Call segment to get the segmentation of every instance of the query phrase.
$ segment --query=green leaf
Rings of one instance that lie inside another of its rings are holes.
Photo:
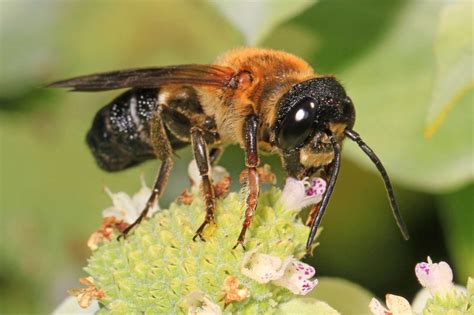
[[[433,2],[413,1],[407,3],[396,19],[391,28],[373,49],[341,73],[340,78],[347,88],[349,94],[356,105],[357,120],[354,128],[377,153],[386,166],[391,177],[407,186],[425,191],[436,192],[450,190],[461,186],[473,178],[472,150],[470,146],[472,136],[470,132],[474,123],[472,108],[474,93],[470,92],[462,98],[443,126],[433,138],[428,140],[423,137],[427,107],[430,102],[433,91],[436,62],[433,52],[433,45],[441,4]],[[348,143],[344,152],[367,168],[374,169],[372,164],[356,145]]]
[[[474,74],[473,70],[474,50],[474,39],[472,29],[472,19],[473,1],[456,1],[445,6],[441,12],[438,33],[434,45],[435,54],[437,62],[437,71],[435,87],[433,91],[433,96],[427,118],[427,126],[424,133],[427,138],[431,137],[440,126],[446,117],[449,111],[453,109],[470,90],[474,89]]]
[[[327,277],[319,278],[319,283],[308,296],[315,299],[327,302],[330,305],[335,308],[343,314],[370,314],[368,306],[374,295],[367,290],[360,286],[344,279]]]
[[[295,0],[290,2],[286,0],[271,0],[249,1],[228,0],[226,1],[210,0],[234,25],[244,36],[246,44],[253,45],[259,42],[274,28],[279,24],[297,15],[316,2],[316,0]]]
[[[326,303],[313,298],[301,297],[299,298],[295,298],[281,305],[278,309],[277,313],[278,315],[291,314],[311,315],[314,314],[336,315],[340,313]]]

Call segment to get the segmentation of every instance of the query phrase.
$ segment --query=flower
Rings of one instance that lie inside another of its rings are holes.
[[[424,287],[416,296],[411,306],[404,298],[397,296],[388,294],[386,297],[387,310],[376,299],[372,299],[369,306],[373,314],[379,315],[388,314],[441,314],[463,314],[474,306],[474,287],[469,288],[470,279],[468,282],[468,289],[452,284],[453,274],[451,269],[447,262],[433,263],[429,256],[426,262],[418,263],[415,268],[415,272],[420,284]]]
[[[190,293],[185,299],[188,310],[188,315],[218,315],[222,314],[220,307],[214,303],[205,295],[201,292],[196,291]]]
[[[151,195],[152,191],[146,184],[142,175],[141,180],[141,189],[131,197],[127,194],[123,192],[113,193],[106,186],[105,190],[112,200],[113,206],[106,209],[102,212],[103,217],[115,217],[118,221],[122,220],[128,224],[132,224],[139,216],[145,207]],[[156,201],[155,203],[148,212],[147,217],[150,217],[160,209],[158,204]]]
[[[318,279],[312,280],[308,280],[315,275],[315,269],[311,266],[294,259],[293,258],[291,262],[286,269],[284,275],[280,278],[273,281],[273,284],[284,287],[288,289],[293,293],[299,295],[305,295],[311,291],[318,283]]]
[[[414,314],[409,303],[406,299],[400,296],[390,294],[386,294],[386,304],[388,308],[387,310],[377,299],[373,298],[369,305],[370,311],[375,315],[401,315]]]
[[[284,207],[288,209],[292,209],[298,211],[310,205],[315,204],[321,201],[323,195],[326,189],[326,183],[323,179],[316,177],[309,180],[306,178],[301,181],[291,177],[287,177],[285,185],[280,200]]]
[[[446,262],[442,261],[439,263],[433,263],[430,257],[428,257],[426,262],[422,262],[417,264],[415,268],[415,273],[421,285],[426,288],[429,289],[432,295],[444,295],[449,292],[453,289],[453,273],[450,267]]]
[[[262,284],[281,278],[284,274],[286,269],[291,262],[292,256],[287,257],[283,262],[279,257],[270,255],[257,253],[258,247],[245,254],[242,260],[242,264],[241,271],[244,275]]]
[[[270,255],[257,253],[258,247],[253,250],[246,253],[243,257],[241,271],[244,275],[262,284],[270,282],[275,285],[287,288],[289,290],[293,293],[299,295],[304,295],[310,292],[317,284],[319,280],[308,280],[315,275],[315,269],[311,266],[294,259],[293,256],[288,256],[283,260],[278,257]]]

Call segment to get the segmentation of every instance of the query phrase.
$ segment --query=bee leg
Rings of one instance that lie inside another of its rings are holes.
[[[334,158],[329,167],[330,173],[328,173],[329,180],[327,182],[327,187],[317,212],[315,218],[312,223],[310,233],[307,240],[306,247],[306,256],[308,257],[312,256],[312,245],[322,218],[324,214],[331,196],[333,192],[339,172],[341,161],[340,146],[334,136],[329,130],[327,132],[330,138],[334,153]]]
[[[248,174],[247,181],[248,179],[248,186],[249,192],[246,201],[246,206],[245,217],[241,231],[236,244],[235,243],[234,249],[240,244],[245,249],[243,244],[245,238],[246,232],[250,225],[256,208],[259,194],[259,179],[257,171],[257,167],[259,163],[259,158],[257,148],[257,135],[259,119],[257,115],[248,115],[244,123],[245,149],[246,159],[246,163]]]
[[[191,136],[193,153],[195,158],[202,181],[202,191],[205,202],[206,211],[205,220],[197,230],[193,240],[194,240],[198,237],[203,241],[205,241],[202,235],[205,226],[214,221],[215,199],[215,195],[210,176],[210,170],[209,155],[204,133],[202,129],[198,127],[193,127],[191,130]]]
[[[171,158],[172,154],[172,148],[166,133],[164,125],[160,115],[163,108],[160,104],[153,116],[150,127],[150,136],[154,150],[157,156],[162,162],[150,196],[144,208],[138,218],[130,225],[126,228],[118,238],[118,240],[122,237],[126,237],[131,230],[136,226],[147,216],[149,209],[153,207],[154,204],[163,191],[168,179],[173,163]]]

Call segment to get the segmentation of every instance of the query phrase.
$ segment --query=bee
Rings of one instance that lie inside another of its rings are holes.
[[[341,163],[341,148],[345,138],[354,141],[371,160],[381,174],[388,196],[392,212],[404,238],[408,239],[408,232],[400,213],[389,178],[384,167],[378,157],[353,128],[355,120],[355,107],[343,88],[334,76],[317,74],[307,62],[286,52],[254,48],[240,48],[224,53],[211,65],[194,64],[122,70],[83,76],[51,83],[51,87],[71,89],[77,91],[95,92],[118,89],[129,89],[98,111],[87,135],[87,142],[99,166],[106,171],[112,172],[126,169],[150,159],[158,159],[162,162],[149,200],[137,220],[123,232],[123,237],[143,220],[164,189],[173,164],[173,155],[176,150],[190,145],[202,179],[202,193],[205,203],[205,219],[195,232],[194,240],[198,237],[203,240],[203,229],[215,219],[216,198],[210,175],[211,164],[218,158],[224,145],[236,143],[244,150],[248,191],[244,221],[235,246],[244,244],[245,235],[256,209],[260,189],[257,168],[259,164],[259,152],[265,152],[279,155],[287,175],[299,179],[312,176],[320,176],[328,182],[327,189],[320,204],[312,207],[306,223],[311,227],[306,246],[309,252],[335,186]]]

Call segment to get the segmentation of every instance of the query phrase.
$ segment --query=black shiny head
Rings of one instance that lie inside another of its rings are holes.
[[[312,139],[319,132],[323,132],[330,129],[330,125],[342,124],[348,128],[352,128],[355,118],[355,110],[351,100],[346,94],[344,89],[340,83],[333,77],[321,77],[308,80],[295,85],[286,93],[282,97],[279,101],[279,107],[276,122],[274,126],[274,138],[276,146],[280,148],[283,152],[288,154],[300,149]]]

